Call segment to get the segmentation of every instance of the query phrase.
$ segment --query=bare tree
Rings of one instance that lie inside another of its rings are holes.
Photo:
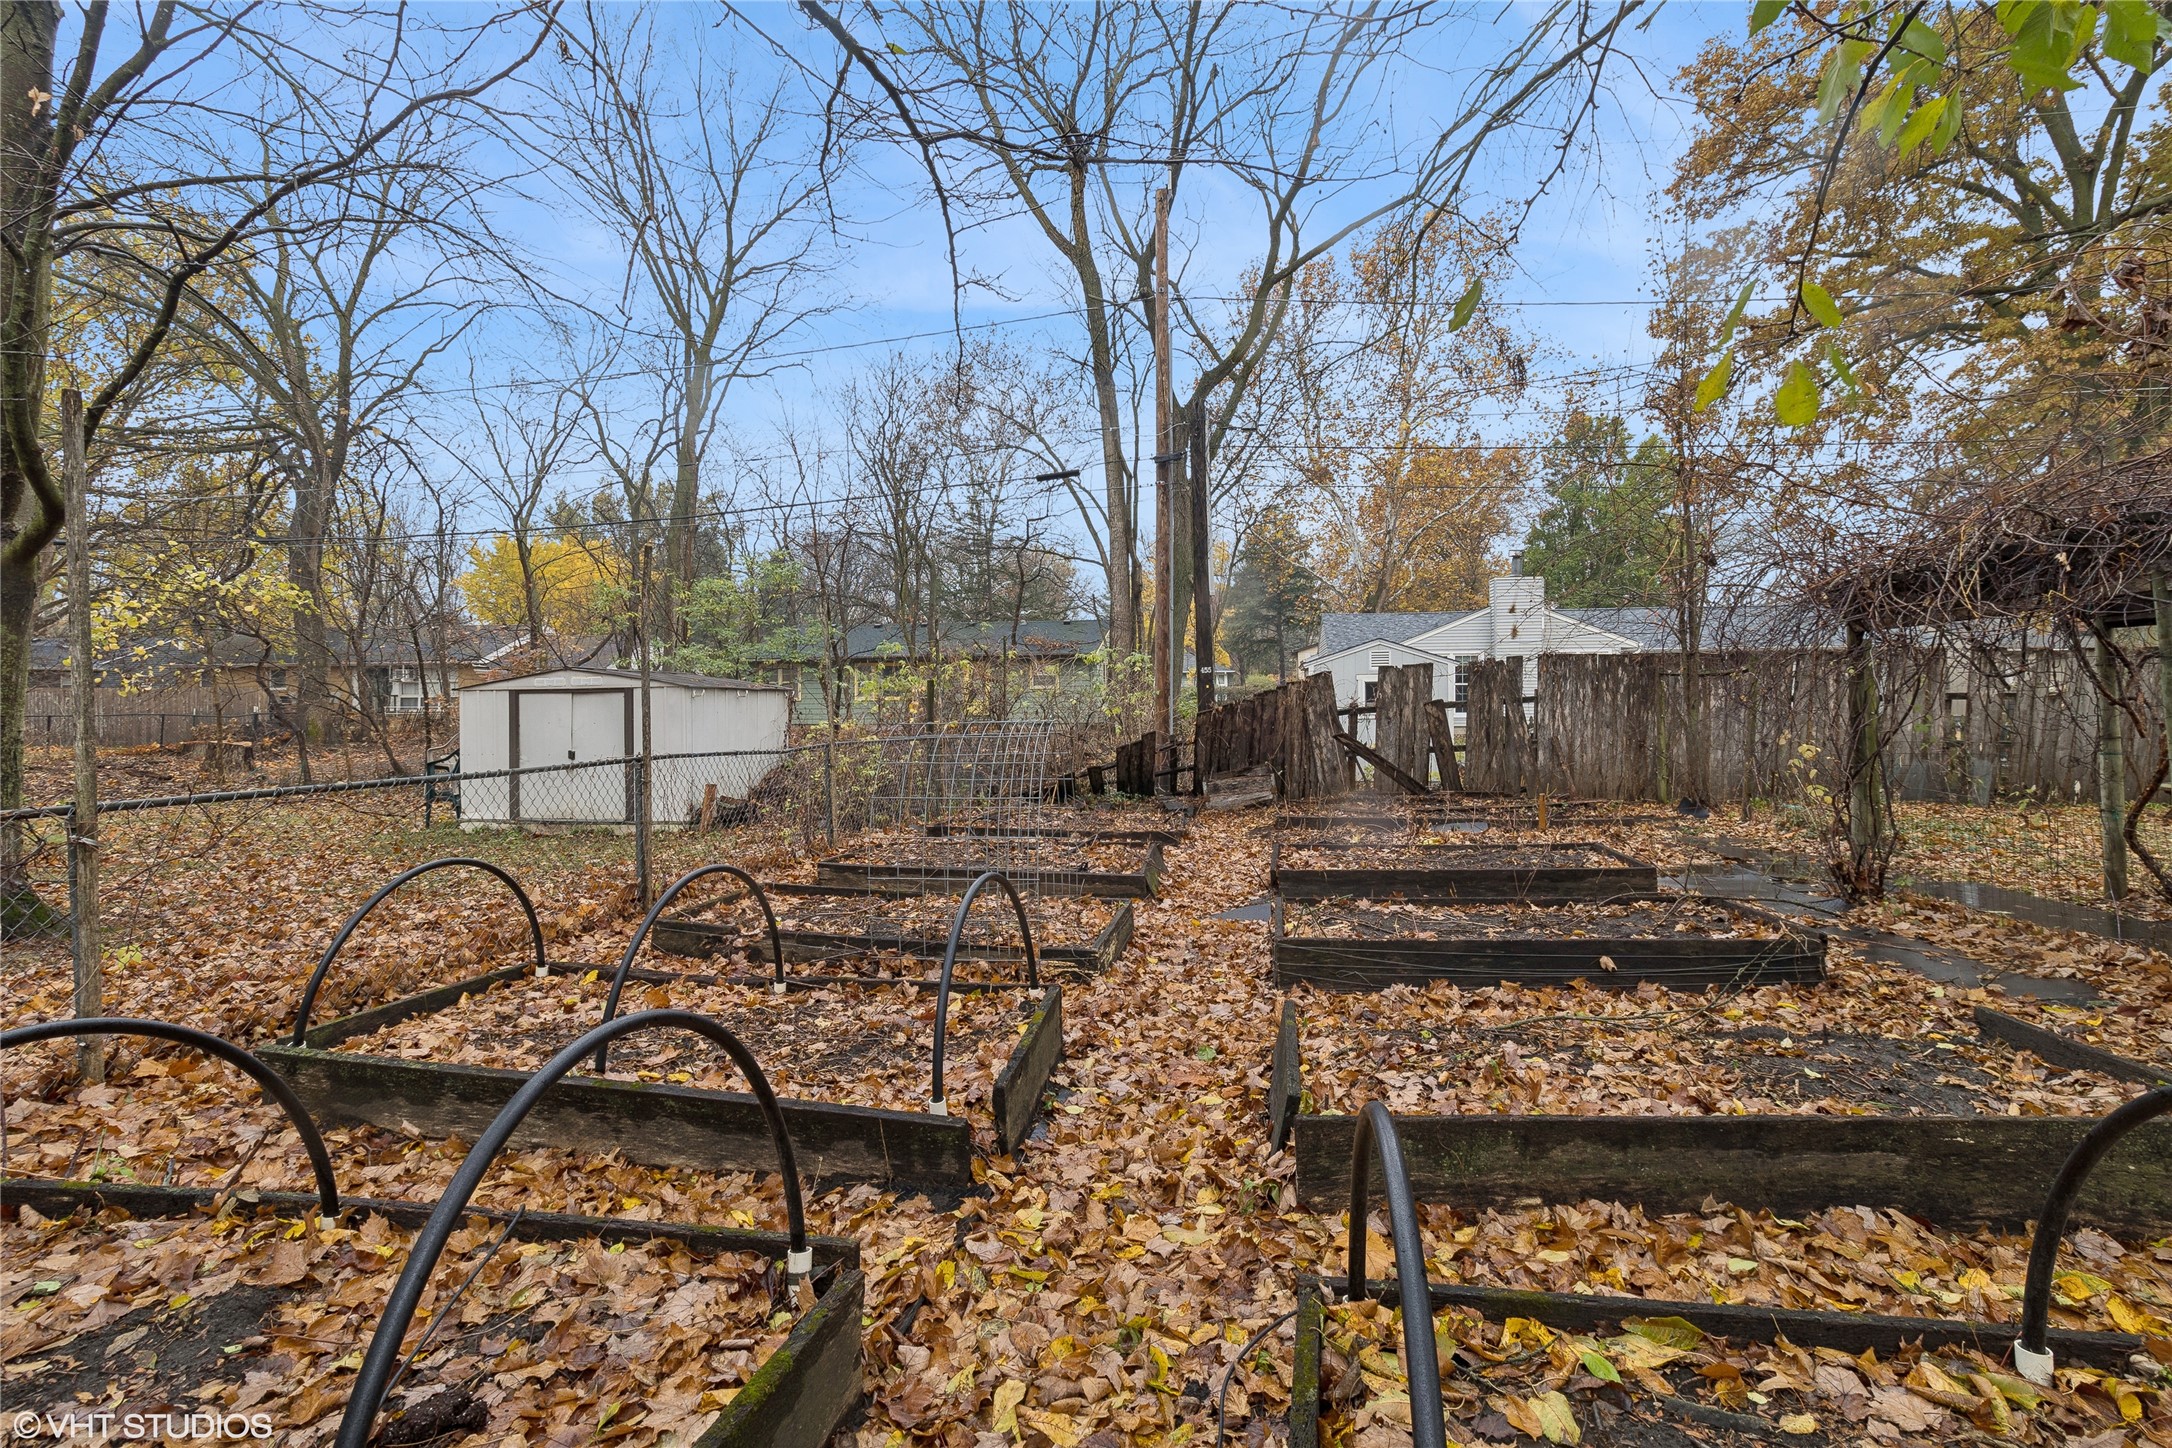
[[[463,172],[449,125],[425,122],[409,127],[381,148],[376,165],[337,192],[266,210],[273,229],[250,249],[247,262],[224,270],[239,298],[232,302],[193,291],[179,322],[218,349],[237,386],[236,404],[287,479],[291,501],[285,533],[289,580],[309,601],[293,618],[298,746],[306,779],[310,738],[342,703],[370,716],[367,698],[340,699],[332,684],[334,653],[327,628],[335,605],[328,584],[328,545],[340,530],[342,500],[360,451],[397,452],[414,424],[413,397],[430,366],[484,310],[480,285],[501,247],[467,208],[477,183]],[[369,641],[349,633],[346,640],[352,668]],[[370,516],[382,520],[390,512],[381,495]]]
[[[502,514],[517,557],[529,647],[539,652],[546,648],[546,628],[534,554],[535,526],[546,499],[571,472],[595,460],[597,446],[588,431],[580,394],[564,387],[517,381],[507,389],[487,389],[477,384],[471,371],[467,402],[475,423],[468,436],[480,444],[480,453],[459,449],[452,454],[456,465],[494,502]]]
[[[801,0],[883,88],[888,105],[905,116],[905,139],[950,163],[950,193],[987,213],[1022,208],[1075,280],[1101,437],[1101,513],[1113,631],[1119,648],[1138,646],[1138,488],[1127,448],[1120,329],[1128,313],[1153,330],[1153,193],[1166,187],[1181,212],[1185,175],[1206,166],[1257,199],[1254,282],[1232,327],[1185,299],[1180,280],[1172,300],[1198,368],[1188,394],[1170,396],[1155,413],[1180,418],[1214,398],[1225,416],[1245,390],[1286,308],[1291,279],[1363,226],[1422,202],[1451,207],[1492,139],[1558,105],[1546,128],[1561,137],[1561,159],[1595,103],[1598,70],[1638,0],[1610,6],[1559,0],[1530,21],[1472,79],[1434,139],[1412,158],[1368,154],[1368,87],[1432,14],[1422,5],[1357,3],[1298,13],[1267,7],[875,6],[871,23],[910,39],[865,45],[813,0]],[[1213,214],[1218,250],[1230,246],[1231,210],[1218,199]],[[1344,199],[1334,222],[1321,225],[1316,215],[1330,196]],[[1349,208],[1348,195],[1371,192],[1377,203]],[[1169,451],[1175,439],[1157,436],[1149,452]],[[1560,165],[1533,181],[1541,191]]]
[[[796,126],[785,80],[763,87],[734,72],[713,73],[699,46],[677,48],[652,13],[630,15],[590,4],[575,47],[565,52],[552,84],[553,111],[543,121],[561,175],[627,251],[624,299],[645,321],[629,326],[629,351],[652,363],[662,383],[648,451],[672,464],[668,490],[660,499],[628,497],[638,523],[660,523],[668,569],[683,591],[694,582],[702,462],[733,384],[771,371],[770,349],[830,304],[810,286],[820,268],[829,193],[840,155]]]
[[[268,236],[276,213],[307,192],[346,184],[375,165],[385,145],[416,121],[469,103],[526,62],[548,31],[548,11],[508,59],[501,41],[515,12],[442,28],[401,11],[352,13],[336,60],[321,61],[275,32],[284,14],[250,8],[203,12],[166,0],[127,12],[134,34],[115,41],[107,3],[86,6],[71,55],[58,52],[62,7],[45,0],[0,9],[0,299],[0,632],[0,808],[21,804],[30,627],[40,560],[67,520],[45,414],[54,268],[74,253],[94,249],[141,270],[155,298],[149,322],[116,369],[87,389],[84,436],[94,441],[116,407],[166,346],[183,303],[205,272]],[[268,140],[259,155],[238,169],[216,153],[207,138],[226,135],[244,125]],[[238,101],[236,75],[279,77],[280,105]],[[0,865],[10,897],[20,890],[10,842],[0,842]]]

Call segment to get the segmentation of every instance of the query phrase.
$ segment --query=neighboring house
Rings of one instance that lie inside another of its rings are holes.
[[[425,634],[419,651],[413,639],[386,635],[354,645],[342,630],[329,630],[327,641],[332,658],[331,689],[335,697],[355,707],[367,700],[382,714],[414,713],[465,687],[541,665],[586,663],[604,648],[604,640],[549,641],[541,658],[529,648],[525,630],[463,625],[453,629],[441,658]],[[100,688],[213,690],[242,712],[292,700],[298,681],[292,650],[251,636],[234,633],[214,642],[208,658],[199,644],[172,639],[126,641],[97,662]],[[48,689],[72,687],[66,639],[40,638],[32,640],[32,687]]]
[[[1434,666],[1434,695],[1460,712],[1467,698],[1470,664],[1481,659],[1523,659],[1523,692],[1528,695],[1536,682],[1536,655],[1547,652],[1624,653],[1647,647],[1622,618],[1608,618],[1609,627],[1585,619],[1584,614],[1625,615],[1633,610],[1564,611],[1547,603],[1543,578],[1523,575],[1518,554],[1510,575],[1489,580],[1489,604],[1481,609],[1443,613],[1328,614],[1323,617],[1321,645],[1300,655],[1299,663],[1306,675],[1332,674],[1339,705],[1371,703],[1381,668],[1430,661]]]
[[[1536,689],[1536,656],[1543,653],[1618,653],[1679,649],[1679,631],[1672,610],[1648,607],[1561,608],[1547,602],[1544,578],[1522,574],[1519,553],[1508,576],[1490,579],[1488,606],[1472,611],[1425,613],[1330,613],[1323,616],[1320,645],[1300,653],[1298,663],[1305,674],[1332,673],[1339,705],[1371,703],[1381,668],[1428,661],[1435,666],[1434,697],[1449,702],[1459,718],[1467,697],[1470,664],[1480,659],[1522,659],[1522,691],[1528,699]],[[1830,637],[1799,637],[1808,616],[1804,610],[1783,605],[1746,603],[1708,609],[1701,632],[1704,649],[1831,646]]]
[[[1005,668],[1011,697],[1037,691],[1081,689],[1098,680],[1103,627],[1098,619],[1080,619],[1028,619],[1013,623],[961,622],[942,626],[939,650],[932,650],[923,636],[917,650],[907,651],[902,634],[892,625],[861,625],[848,630],[844,643],[844,672],[838,683],[837,713],[846,719],[873,715],[886,682],[911,667],[909,654],[938,652],[946,664],[965,662],[988,669]],[[795,697],[794,719],[804,723],[827,718],[822,695],[823,660],[809,656],[761,661],[753,671],[763,679],[790,689]]]

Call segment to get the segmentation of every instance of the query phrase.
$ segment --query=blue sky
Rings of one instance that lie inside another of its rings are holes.
[[[1650,351],[1643,329],[1658,194],[1685,133],[1687,117],[1667,93],[1672,74],[1714,32],[1741,33],[1747,9],[1733,4],[1682,4],[1662,8],[1617,57],[1591,146],[1532,215],[1517,254],[1518,274],[1493,294],[1545,347],[1540,374],[1640,360]],[[784,408],[817,409],[826,390],[887,349],[882,339],[946,333],[951,321],[951,281],[940,227],[915,153],[864,156],[860,175],[839,194],[862,222],[827,285],[841,309],[810,324],[783,352],[814,351],[772,381],[741,384],[728,411],[736,434],[755,436]],[[1030,223],[1016,219],[970,230],[961,237],[962,265],[999,281],[1010,301],[973,294],[964,307],[968,324],[992,323],[1012,342],[1076,350],[1076,329],[1063,318],[1033,320],[1066,307],[1072,288]],[[1430,131],[1431,97],[1452,92],[1469,58],[1496,53],[1506,32],[1529,22],[1532,8],[1504,5],[1436,27],[1384,87],[1372,120],[1402,143]],[[613,238],[574,206],[501,206],[500,219],[554,284],[607,306],[618,293],[624,263]],[[1245,262],[1247,230],[1219,231],[1212,214],[1229,199],[1214,195],[1212,177],[1190,179],[1177,229],[1185,285],[1196,293],[1226,292]],[[712,11],[683,7],[665,17],[686,40],[751,76],[767,73],[763,40]],[[783,3],[746,6],[747,18],[817,72],[835,67],[835,47]],[[1521,194],[1532,156],[1501,147],[1470,206]],[[944,345],[937,335],[907,347]]]
[[[1746,5],[1685,3],[1660,8],[1626,36],[1586,145],[1524,225],[1514,275],[1490,294],[1541,344],[1534,377],[1638,363],[1652,351],[1643,329],[1660,195],[1691,118],[1670,92],[1672,76],[1708,37],[1746,29]],[[856,372],[896,348],[943,350],[952,318],[951,272],[917,152],[865,151],[837,193],[854,224],[821,288],[835,308],[774,349],[775,376],[734,386],[724,420],[739,448],[759,452],[780,417],[791,412],[828,432],[831,395]],[[1377,151],[1407,151],[1437,130],[1436,113],[1450,105],[1475,67],[1494,57],[1540,13],[1537,6],[1504,3],[1453,11],[1392,65],[1365,115]],[[620,242],[546,169],[489,198],[493,220],[518,251],[511,263],[557,292],[615,314],[626,271]],[[963,319],[1020,347],[1076,355],[1081,333],[1065,314],[1075,286],[1030,222],[1015,217],[973,227],[960,236],[962,267],[995,280],[1005,295],[969,294]],[[779,77],[805,85],[835,73],[839,54],[831,41],[786,3],[745,3],[737,13],[689,0],[654,12],[669,46],[759,89]],[[1182,283],[1192,295],[1226,294],[1255,253],[1256,228],[1225,221],[1247,198],[1209,173],[1191,174],[1174,228]],[[508,309],[470,331],[467,347],[433,367],[441,446],[469,451],[456,398],[472,367],[479,378],[552,377],[554,362],[531,319]],[[1526,195],[1532,169],[1551,164],[1550,136],[1535,134],[1498,143],[1462,201],[1467,212]],[[717,449],[704,464],[708,486],[730,493],[737,468]],[[1326,207],[1326,217],[1355,214],[1382,198],[1385,182]],[[481,165],[513,173],[530,167],[494,141],[477,152]],[[1077,462],[1093,477],[1093,417],[1081,414]],[[1480,425],[1502,435],[1528,424],[1528,405],[1511,416],[1482,416]],[[492,99],[515,110],[540,103],[533,90],[519,82]],[[639,381],[626,384],[620,402],[638,416],[648,391]],[[472,529],[496,522],[480,499],[461,520]]]

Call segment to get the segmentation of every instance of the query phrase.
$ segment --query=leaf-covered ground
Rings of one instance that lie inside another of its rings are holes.
[[[809,1205],[815,1229],[859,1238],[870,1281],[866,1417],[847,1436],[856,1444],[1106,1448],[1212,1439],[1215,1395],[1243,1343],[1292,1307],[1299,1272],[1339,1270],[1344,1222],[1296,1206],[1290,1162],[1267,1151],[1264,1095],[1276,1017],[1263,922],[1213,918],[1263,894],[1272,818],[1257,811],[1204,816],[1185,843],[1170,848],[1165,897],[1138,904],[1138,938],[1112,971],[1066,985],[1067,1049],[1046,1127],[1015,1156],[986,1163],[982,1194],[944,1205],[861,1186],[824,1192]],[[1801,1222],[1727,1210],[1658,1219],[1606,1203],[1482,1212],[1427,1211],[1427,1245],[1440,1278],[1652,1297],[1757,1301],[2011,1320],[2027,1241],[1984,1232],[1939,1232],[1887,1213],[1835,1210]],[[56,1050],[9,1061],[9,1171],[303,1188],[309,1177],[291,1136],[220,1068],[125,1047],[113,1085],[61,1089]],[[200,932],[164,930],[113,981],[127,1009],[215,1026],[257,1041],[286,1019],[317,949],[375,880],[334,824],[205,875]],[[1705,1341],[1711,1368],[1670,1387],[1704,1406],[1779,1419],[1809,1413],[1827,1440],[1938,1443],[1999,1429],[1990,1400],[1952,1363],[1918,1375],[1916,1360],[1849,1367],[1862,1391],[1803,1397],[1760,1385],[1804,1363],[1773,1348]],[[671,1220],[776,1225],[783,1219],[776,1182],[531,1149],[507,1154],[482,1186],[485,1204]],[[1596,991],[1582,1013],[1702,1011],[1715,1031],[1771,1024],[1799,1043],[1822,1031],[1920,1041],[1970,999],[1908,975],[1865,968],[1813,1002],[1830,1019],[1762,1022],[1763,992],[1716,1005]],[[2077,1233],[2064,1250],[2059,1322],[2107,1330],[2172,1317],[2171,1246]],[[2172,1418],[2152,1371],[2101,1382],[2069,1377],[2050,1406],[2004,1401],[2012,1419],[2044,1441],[2172,1442]],[[430,1200],[451,1176],[462,1150],[375,1130],[335,1130],[329,1139],[349,1194]],[[557,958],[605,963],[630,927],[620,872],[538,888]],[[1235,1375],[1229,1425],[1235,1442],[1280,1441],[1289,1388],[1291,1342],[1285,1326]],[[555,1441],[657,1441],[666,1414],[655,1405],[574,1395]],[[2008,1055],[1985,1108],[2082,1109],[2098,1090]],[[386,979],[357,977],[355,999],[421,969],[401,954],[443,950],[442,931],[425,898],[392,918],[373,956]],[[1512,1440],[1533,1400],[1558,1391],[1579,1432],[1599,1428],[1601,1404],[1571,1375],[1550,1387],[1544,1372],[1492,1388]],[[1980,914],[1976,954],[2070,949],[2074,973],[2110,988],[2127,967]],[[479,969],[514,957],[505,914],[478,892],[461,949]],[[1446,1031],[1497,1025],[1512,1003],[1443,991],[1425,1007]],[[11,1018],[65,1014],[65,970],[37,964]],[[283,1384],[255,1404],[292,1424],[314,1406]],[[1710,1083],[1714,1064],[1687,1050],[1649,1069]],[[48,1293],[104,1300],[84,1278]],[[1349,1074],[1339,1098],[1355,1103],[1363,1080]],[[1360,1430],[1394,1438],[1391,1414]],[[1376,1273],[1392,1260],[1382,1241],[1372,1247]],[[784,874],[782,853],[756,864]]]
[[[1891,867],[1896,880],[1975,880],[2074,902],[2104,904],[2099,814],[2093,805],[2006,804],[1986,806],[1910,801],[1895,805],[1899,845]],[[1747,819],[1731,807],[1703,827],[1702,834],[1722,834],[1814,860],[1821,858],[1822,838],[1815,816],[1799,806],[1759,806]],[[2130,862],[2131,893],[2120,908],[2144,918],[2172,919],[2172,905],[2136,859]],[[2172,807],[2161,805],[2146,814],[2139,829],[2144,842],[2158,859],[2172,865]]]

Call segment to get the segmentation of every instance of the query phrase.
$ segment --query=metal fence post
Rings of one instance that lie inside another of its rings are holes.
[[[836,843],[836,808],[834,784],[834,729],[829,737],[824,740],[824,770],[826,837],[828,846],[834,850]]]
[[[67,528],[66,570],[69,612],[69,648],[75,694],[74,783],[70,811],[66,818],[74,1014],[81,1019],[103,1016],[98,877],[97,697],[91,609],[91,569],[83,399],[76,389],[68,388],[62,394],[61,433]],[[97,1085],[105,1080],[105,1046],[102,1038],[87,1036],[77,1040],[77,1063],[80,1079]]]

